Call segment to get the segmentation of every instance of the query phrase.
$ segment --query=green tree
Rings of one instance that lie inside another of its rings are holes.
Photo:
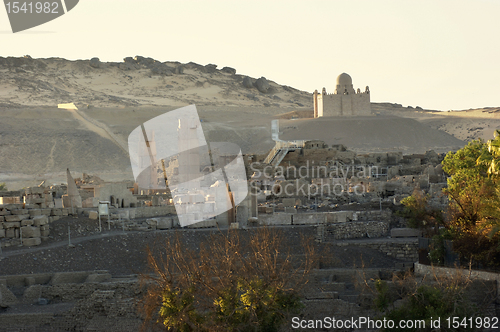
[[[478,159],[477,162],[480,165],[488,167],[488,174],[493,175],[499,175],[500,171],[500,130],[496,130],[494,135],[495,139],[487,141],[487,153],[485,150]]]
[[[8,190],[6,184],[4,183],[0,183],[0,191],[6,191]]]
[[[299,295],[299,289],[305,285],[305,277],[315,263],[314,248],[310,240],[303,239],[302,253],[297,256],[291,254],[291,249],[284,241],[283,235],[275,229],[262,228],[254,231],[247,237],[240,237],[239,232],[235,230],[212,235],[208,240],[200,244],[198,249],[194,249],[178,235],[173,239],[169,239],[162,248],[163,254],[158,254],[148,248],[148,261],[152,274],[142,274],[141,279],[147,290],[141,301],[141,310],[145,317],[144,330],[152,324],[163,330],[184,332],[193,331],[277,331],[290,314],[299,312],[302,306]]]
[[[500,158],[500,138],[498,135],[494,140],[484,143],[480,140],[473,141],[455,153],[449,152],[442,162],[443,170],[448,174],[447,187],[442,191],[450,198],[445,215],[431,208],[428,203],[429,196],[417,190],[409,197],[402,201],[405,207],[404,216],[408,218],[409,226],[423,229],[426,236],[433,237],[433,247],[431,251],[432,262],[442,262],[444,252],[442,243],[444,239],[453,239],[453,250],[460,254],[463,263],[487,265],[500,265],[500,248],[499,244],[500,234],[500,175],[496,174]],[[445,230],[439,230],[443,225]]]
[[[498,177],[493,173],[491,164],[495,159],[491,152],[493,143],[486,144],[478,140],[471,142],[466,146],[455,153],[449,152],[443,161],[443,170],[450,175],[447,188],[443,191],[449,196],[448,216],[445,225],[450,235],[453,239],[453,249],[460,254],[463,261],[474,261],[483,265],[495,265],[500,263],[500,253],[498,246],[498,234],[495,236],[495,227],[499,226],[500,216],[499,208],[500,198],[498,187]]]

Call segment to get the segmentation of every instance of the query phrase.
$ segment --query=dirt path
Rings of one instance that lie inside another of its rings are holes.
[[[116,136],[111,130],[108,126],[94,119],[89,117],[88,115],[83,112],[79,110],[74,110],[68,109],[67,111],[71,113],[77,121],[78,121],[83,125],[89,130],[96,133],[102,137],[108,139],[112,141],[119,147],[128,155],[128,147],[126,142]]]

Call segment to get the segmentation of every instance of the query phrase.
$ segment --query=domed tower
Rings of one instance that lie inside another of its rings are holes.
[[[353,87],[352,80],[351,76],[346,73],[341,73],[337,78],[336,94],[355,94],[355,91]]]
[[[372,115],[371,111],[370,94],[368,87],[366,88],[365,92],[361,92],[361,88],[356,92],[353,86],[351,76],[346,73],[342,73],[337,77],[336,88],[333,94],[326,94],[326,90],[324,87],[322,93],[315,91],[313,94],[314,118],[326,116],[368,116]]]

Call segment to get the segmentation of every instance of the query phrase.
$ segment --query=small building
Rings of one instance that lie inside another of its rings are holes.
[[[316,89],[313,94],[314,112],[314,118],[326,116],[367,116],[371,115],[370,93],[368,85],[365,89],[363,93],[359,88],[355,91],[352,82],[352,78],[347,73],[342,73],[337,78],[337,83],[336,88],[333,94],[327,94],[326,88],[323,88],[320,95]]]

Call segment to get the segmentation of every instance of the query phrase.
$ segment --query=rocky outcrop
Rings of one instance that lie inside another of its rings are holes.
[[[223,67],[221,70],[221,72],[227,73],[233,75],[237,74],[236,73],[236,69],[229,67]]]
[[[269,93],[271,88],[270,84],[269,83],[265,77],[262,77],[256,80],[258,81],[255,82],[255,86],[260,92],[265,93]]]
[[[244,78],[242,83],[244,87],[248,89],[253,88],[253,82],[251,78],[247,76],[245,77]]]
[[[89,61],[89,65],[94,68],[99,68],[101,67],[101,63],[99,58],[95,57],[93,58]]]

